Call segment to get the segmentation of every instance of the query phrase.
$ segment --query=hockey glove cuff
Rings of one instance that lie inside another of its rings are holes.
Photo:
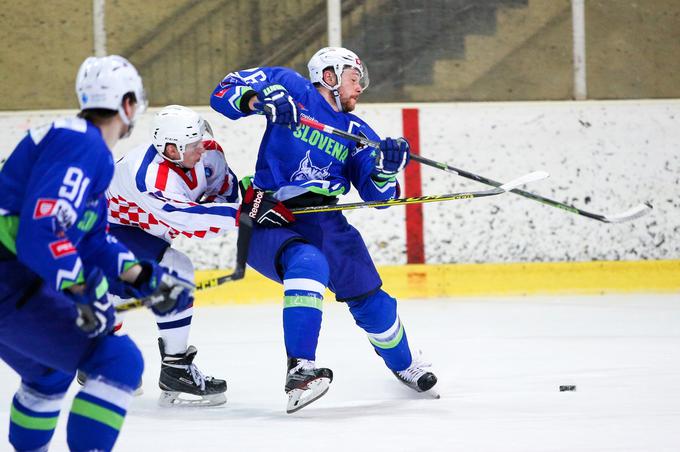
[[[299,114],[297,106],[294,100],[283,86],[279,84],[274,84],[266,87],[257,93],[258,102],[254,103],[254,108],[266,116],[269,123],[285,126],[294,131],[299,125]]]
[[[80,293],[73,290],[67,290],[65,293],[74,300],[78,313],[76,320],[76,324],[88,337],[92,338],[109,333],[112,329],[114,325],[115,312],[112,304],[109,300],[107,295],[108,291],[108,283],[101,269],[95,268],[88,276],[85,282],[84,290]]]
[[[253,185],[244,186],[244,181],[240,181],[243,199],[237,217],[238,225],[248,220],[264,227],[278,227],[285,226],[295,221],[294,215],[279,201],[264,191],[259,189],[254,189]]]
[[[195,287],[191,282],[172,274],[165,268],[152,261],[143,260],[138,263],[143,268],[133,284],[127,284],[127,292],[128,296],[140,299],[145,305],[150,307],[157,314],[167,314],[173,312],[178,312],[188,308],[193,304],[193,291]]]
[[[387,179],[397,174],[403,170],[410,161],[410,146],[408,142],[405,138],[399,138],[395,139],[387,138],[380,142],[378,151],[379,151],[372,177],[377,180],[382,179]]]

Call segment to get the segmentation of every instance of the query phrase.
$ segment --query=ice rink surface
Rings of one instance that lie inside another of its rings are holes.
[[[196,309],[191,341],[199,350],[196,362],[205,373],[228,379],[228,404],[213,408],[164,409],[157,406],[159,361],[153,317],[147,312],[136,312],[126,316],[125,329],[143,349],[147,364],[144,379],[144,394],[134,400],[115,451],[389,451],[542,452],[609,451],[680,452],[680,295],[609,295],[427,300],[400,301],[400,313],[413,347],[422,349],[438,377],[439,400],[420,395],[402,386],[386,369],[342,304],[326,302],[317,362],[332,369],[336,377],[327,395],[293,415],[286,415],[283,389],[285,365],[279,305],[205,307]],[[19,378],[1,364],[0,450],[10,450],[7,438],[8,407]],[[65,451],[65,408],[50,451]],[[559,385],[577,385],[576,392],[559,392]]]

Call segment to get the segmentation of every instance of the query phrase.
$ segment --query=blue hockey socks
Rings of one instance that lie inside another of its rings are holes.
[[[95,450],[110,451],[113,447],[123,423],[127,410],[143,371],[143,359],[140,351],[128,336],[117,336],[111,335],[103,338],[92,355],[83,365],[83,370],[87,373],[88,378],[82,389],[76,396],[72,405],[67,427],[67,438],[70,451],[84,451]]]
[[[52,380],[46,385],[22,384],[12,400],[10,416],[9,441],[17,451],[35,451],[46,450],[56,427],[61,406],[66,391],[73,377],[59,372],[52,372],[46,379]]]
[[[388,368],[394,371],[404,370],[411,364],[412,358],[404,328],[397,314],[396,305],[396,300],[380,289],[378,292],[360,301],[347,302],[351,313],[355,320],[356,324],[367,332],[368,338],[376,351],[384,360]]]
[[[314,360],[322,318],[322,309],[323,295],[328,284],[329,274],[328,264],[324,256],[316,247],[302,243],[294,243],[286,248],[279,259],[283,270],[284,296],[283,325],[287,357]]]

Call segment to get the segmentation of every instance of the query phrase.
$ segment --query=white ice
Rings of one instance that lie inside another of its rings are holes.
[[[125,328],[142,348],[148,366],[144,376],[144,394],[133,401],[115,451],[391,451],[573,452],[578,451],[680,451],[680,297],[676,295],[605,295],[400,301],[400,313],[413,348],[421,348],[434,365],[441,399],[434,400],[403,387],[384,366],[342,304],[326,302],[317,362],[334,370],[335,379],[327,395],[293,415],[285,414],[284,376],[285,368],[279,305],[205,307],[196,309],[191,342],[198,347],[197,365],[206,373],[228,379],[228,404],[214,408],[164,409],[157,406],[159,361],[153,317],[145,311],[127,316]],[[9,403],[19,378],[0,363],[1,398],[0,425],[0,450],[10,450],[6,440]],[[65,408],[52,444],[52,451],[65,451]],[[576,392],[559,392],[559,385],[577,385]]]

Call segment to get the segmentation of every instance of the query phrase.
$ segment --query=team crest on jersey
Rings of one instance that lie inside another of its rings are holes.
[[[76,249],[68,238],[49,243],[49,248],[52,255],[55,259],[57,259],[76,253]]]
[[[76,210],[72,207],[70,203],[62,199],[59,199],[54,206],[54,210],[53,214],[59,227],[63,230],[68,230],[76,221],[78,217]]]
[[[308,150],[305,157],[301,161],[298,170],[292,174],[290,181],[320,180],[326,180],[330,175],[329,169],[333,162],[324,167],[318,167],[314,165],[311,159],[310,154],[311,151]]]
[[[39,198],[36,204],[33,215],[33,219],[39,219],[52,216],[54,209],[55,205],[57,204],[57,200],[51,199]]]

